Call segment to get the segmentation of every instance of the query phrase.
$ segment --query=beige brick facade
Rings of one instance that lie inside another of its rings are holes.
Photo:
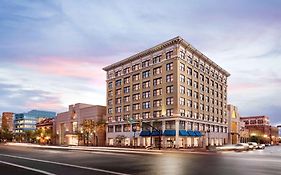
[[[203,146],[207,144],[217,145],[221,145],[225,143],[227,138],[227,78],[230,74],[224,70],[180,37],[177,37],[104,68],[107,73],[107,123],[108,123],[106,144],[111,145],[116,145],[116,138],[123,137],[122,145],[150,146],[156,146],[159,142],[159,137],[152,134],[149,136],[141,136],[145,126],[142,122],[147,122],[155,128],[162,130],[161,139],[161,143],[162,147],[184,147]],[[182,131],[200,131],[201,135],[195,136],[183,136]],[[136,133],[132,132],[133,128],[137,129]],[[154,129],[150,127],[150,132],[152,133]]]

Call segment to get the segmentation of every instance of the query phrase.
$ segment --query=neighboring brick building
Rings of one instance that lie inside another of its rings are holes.
[[[90,140],[89,141],[89,145],[104,146],[105,144],[105,125],[98,125],[100,123],[105,122],[106,107],[105,106],[85,104],[80,103],[73,105],[69,105],[69,110],[65,112],[58,114],[55,119],[54,129],[56,140],[56,144],[61,145],[85,145],[85,134],[82,125],[85,120],[89,120],[94,121],[97,125],[94,130],[89,135]]]
[[[55,140],[54,139],[53,134],[53,130],[54,118],[47,118],[42,120],[36,124],[36,130],[40,135],[38,135],[37,140],[40,144],[53,144]],[[41,131],[41,133],[40,133],[37,131]]]
[[[245,128],[249,130],[249,133],[251,137],[257,137],[258,140],[260,140],[260,142],[266,143],[277,144],[278,142],[279,135],[278,132],[278,128],[270,125],[269,117],[267,116],[250,116],[248,117],[241,117],[241,121],[245,123]]]
[[[2,128],[3,130],[7,130],[11,132],[13,132],[14,128],[14,113],[12,112],[3,112],[2,117]]]

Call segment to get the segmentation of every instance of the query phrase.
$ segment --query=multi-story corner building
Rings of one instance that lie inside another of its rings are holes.
[[[106,141],[108,145],[113,145],[156,146],[159,144],[159,133],[162,147],[191,147],[209,145],[221,145],[227,142],[227,78],[230,74],[180,37],[176,37],[151,48],[108,66],[103,69],[107,72],[107,137]]]
[[[14,113],[12,112],[3,112],[2,115],[2,129],[5,130],[12,132],[14,129]]]
[[[86,144],[85,140],[88,139],[88,144],[98,146],[105,146],[105,122],[102,124],[103,121],[105,121],[106,109],[105,106],[85,104],[81,103],[77,103],[79,104],[69,105],[69,110],[63,113],[59,113],[55,119],[55,123],[54,125],[55,131],[54,135],[56,136],[56,144],[61,145],[84,145]],[[87,136],[84,130],[88,129],[83,126],[83,122],[89,120],[94,122],[94,123],[90,132]]]
[[[15,133],[21,133],[25,131],[35,131],[36,129],[36,123],[37,123],[46,118],[53,118],[56,116],[56,112],[45,111],[37,110],[33,110],[26,113],[21,113],[15,114],[14,123],[15,129]]]
[[[241,121],[245,123],[245,128],[249,130],[250,138],[256,138],[258,142],[274,144],[278,144],[278,138],[279,136],[278,132],[278,128],[270,125],[270,121],[268,116],[250,116],[246,117],[241,117]]]
[[[228,123],[228,139],[229,137],[228,143],[235,144],[239,143],[240,141],[240,129],[241,131],[240,116],[238,110],[239,109],[235,106],[230,104],[227,105]]]

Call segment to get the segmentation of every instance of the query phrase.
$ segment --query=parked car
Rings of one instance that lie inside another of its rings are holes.
[[[257,147],[258,145],[258,149],[265,149],[265,144],[258,144]]]
[[[265,146],[271,146],[271,144],[270,143],[266,143]]]
[[[249,148],[250,149],[257,149],[258,148],[258,144],[255,142],[248,142]]]
[[[242,149],[248,151],[249,149],[249,144],[245,143],[239,143],[235,145],[242,147],[244,148]]]

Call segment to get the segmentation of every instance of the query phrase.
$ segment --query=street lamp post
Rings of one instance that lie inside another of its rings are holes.
[[[208,135],[208,148],[210,145],[210,129],[208,127],[207,131]]]
[[[133,134],[134,132],[133,139],[133,146],[135,149],[135,134],[137,130],[136,126],[134,125],[132,128]]]

